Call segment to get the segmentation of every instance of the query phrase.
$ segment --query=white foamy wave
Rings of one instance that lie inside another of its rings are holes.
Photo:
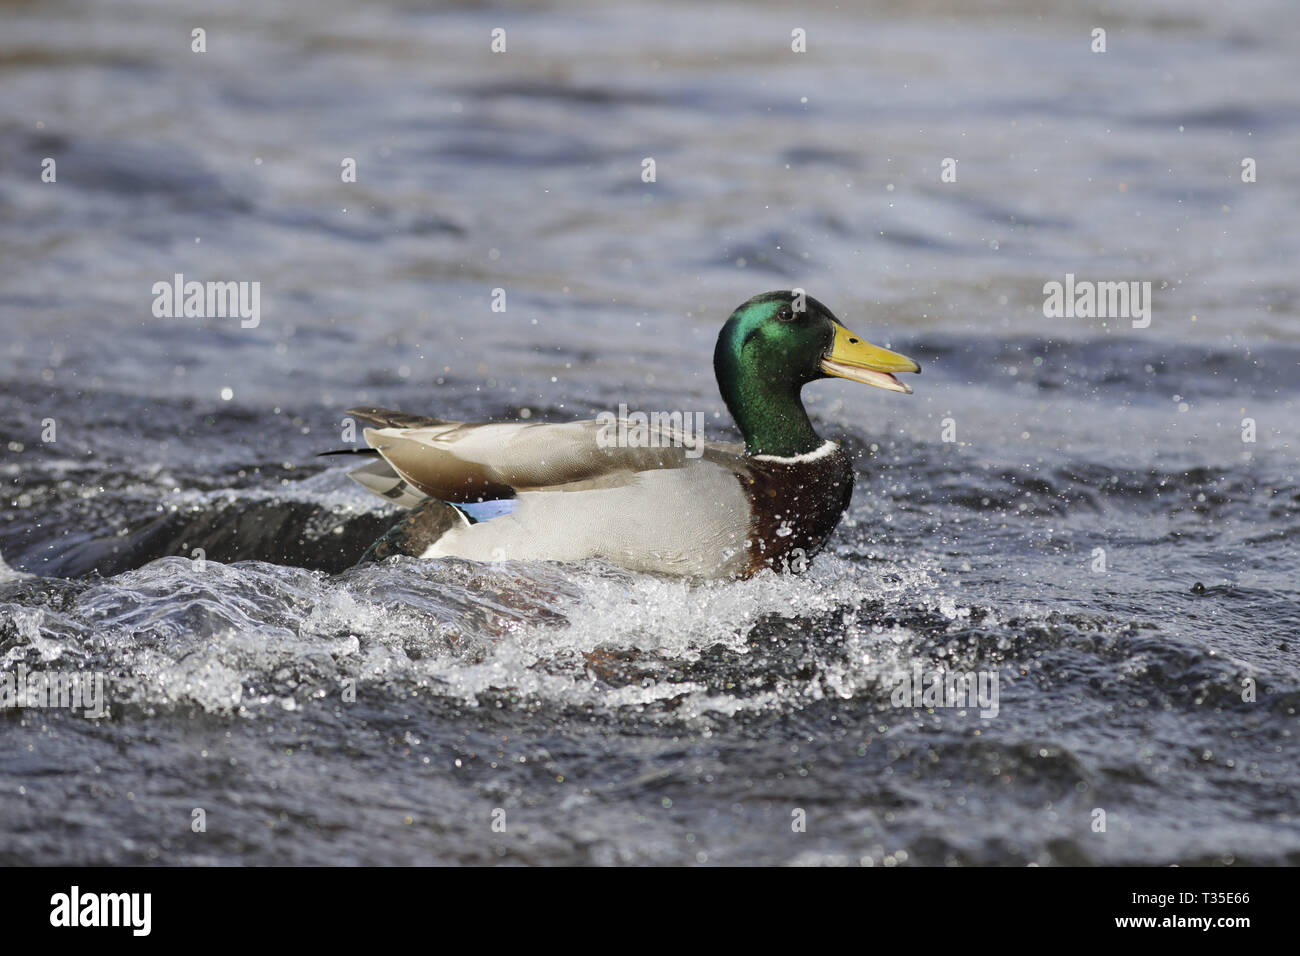
[[[27,609],[18,645],[35,647],[46,660],[65,653],[110,673],[110,702],[151,707],[195,705],[209,711],[254,714],[262,707],[296,708],[353,694],[434,693],[476,707],[486,694],[603,708],[644,708],[671,701],[678,718],[789,706],[792,698],[852,697],[871,688],[913,654],[917,636],[904,627],[862,624],[855,615],[864,602],[941,608],[951,617],[952,599],[939,594],[926,566],[864,566],[825,554],[806,575],[763,574],[744,582],[698,582],[636,574],[603,565],[522,565],[405,559],[357,568],[337,576],[251,561],[233,564],[168,557],[85,588],[64,613]],[[844,639],[832,654],[813,653],[814,678],[737,691],[691,675],[706,653],[748,660],[755,626],[814,619],[833,614]]]

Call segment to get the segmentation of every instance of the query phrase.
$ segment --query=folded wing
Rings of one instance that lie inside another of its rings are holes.
[[[383,458],[351,473],[367,489],[408,508],[426,496],[454,503],[467,503],[511,497],[519,493],[546,489],[571,491],[619,487],[634,481],[637,473],[686,467],[691,461],[686,437],[670,428],[649,428],[636,447],[619,447],[617,427],[601,421],[562,423],[462,423],[410,415],[380,408],[357,408],[347,413],[377,426],[363,430],[367,441]],[[720,464],[733,463],[742,470],[741,446],[707,442],[700,450],[705,457]]]

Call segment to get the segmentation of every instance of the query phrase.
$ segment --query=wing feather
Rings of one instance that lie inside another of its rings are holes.
[[[367,441],[401,478],[432,498],[459,503],[508,498],[520,492],[542,490],[582,490],[626,486],[640,472],[684,468],[691,462],[683,436],[670,428],[650,428],[648,447],[619,447],[607,440],[616,436],[616,428],[598,420],[563,423],[520,422],[500,423],[463,423],[409,415],[384,409],[364,408],[348,412],[381,426],[363,430]],[[711,461],[744,469],[741,446],[707,442],[700,451]]]

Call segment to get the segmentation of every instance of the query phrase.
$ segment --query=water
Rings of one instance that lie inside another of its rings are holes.
[[[0,2],[0,317],[0,668],[103,674],[108,717],[27,708],[0,713],[0,862],[11,863],[327,863],[1260,864],[1300,862],[1296,706],[1300,702],[1296,405],[1300,392],[1299,180],[1300,96],[1294,53],[1300,10],[1286,3],[1163,3],[1103,15],[1038,4],[880,4],[869,14],[777,4],[451,7],[409,3],[262,4],[239,12],[190,3],[30,4]],[[713,585],[661,579],[603,565],[351,564],[394,516],[315,452],[339,446],[343,409],[373,403],[456,418],[572,419],[618,406],[706,411],[710,437],[733,438],[708,362],[720,322],[750,294],[802,285],[860,333],[923,362],[912,397],[828,381],[805,392],[818,427],[859,456],[853,508],[809,574]],[[262,282],[262,320],[153,318],[151,286],[175,275]],[[1043,318],[1042,284],[1065,277],[1153,282],[1153,321]],[[998,673],[999,714],[892,706],[894,679],[914,666]],[[808,30],[808,54],[788,52],[792,27]],[[1108,28],[1108,53],[1087,50],[1096,25]],[[507,28],[507,54],[487,49],[494,26]],[[358,183],[340,183],[342,158],[358,160]],[[207,54],[189,52],[193,27],[207,29]],[[958,159],[957,183],[938,181],[943,158]],[[1240,181],[1244,156],[1257,160],[1258,183]],[[57,183],[39,181],[45,156],[57,159]],[[643,158],[656,158],[657,183],[641,183]],[[490,311],[492,288],[507,290],[507,312]]]

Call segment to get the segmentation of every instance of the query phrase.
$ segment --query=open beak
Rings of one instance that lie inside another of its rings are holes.
[[[820,367],[824,374],[908,394],[912,392],[911,388],[898,380],[893,373],[898,372],[920,372],[920,366],[914,361],[900,354],[869,344],[836,322],[834,326],[834,337],[830,348],[821,360]]]

